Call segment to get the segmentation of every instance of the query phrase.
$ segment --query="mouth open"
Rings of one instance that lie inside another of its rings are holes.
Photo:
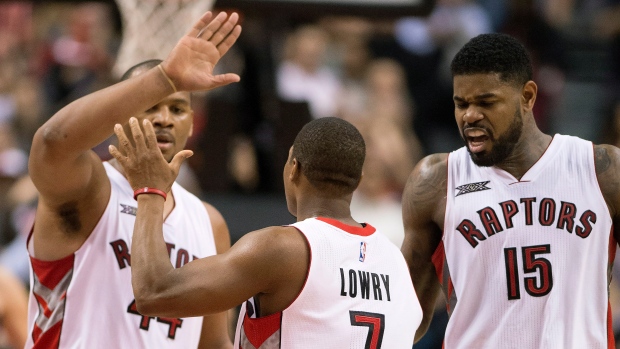
[[[486,150],[486,143],[490,137],[486,136],[481,136],[479,137],[467,137],[467,141],[470,151],[474,153],[478,153],[483,151]]]
[[[488,145],[490,138],[486,131],[482,129],[475,128],[465,129],[464,134],[469,150],[473,153],[478,153],[487,150]]]
[[[171,149],[174,143],[174,139],[171,135],[167,134],[156,134],[157,144],[161,151]]]

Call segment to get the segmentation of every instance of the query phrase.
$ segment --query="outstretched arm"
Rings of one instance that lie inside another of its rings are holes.
[[[90,149],[110,137],[114,124],[125,123],[130,117],[146,110],[176,90],[181,91],[207,90],[240,80],[235,74],[213,75],[213,68],[239,37],[241,29],[237,24],[238,15],[221,13],[214,18],[208,11],[177,44],[162,64],[162,69],[154,68],[140,75],[83,97],[66,106],[39,128],[34,137],[29,162],[30,176],[41,195],[34,234],[35,249],[39,258],[56,259],[75,251],[90,233],[105,209],[110,193],[110,184],[100,159]],[[197,36],[201,30],[203,35]]]
[[[234,13],[229,17],[223,12],[214,18],[208,11],[188,32],[178,43],[162,64],[164,72],[157,68],[139,76],[119,83],[81,98],[63,108],[39,129],[34,137],[30,161],[30,169],[33,180],[46,199],[52,201],[64,201],[81,197],[92,176],[93,162],[89,150],[109,137],[115,124],[126,123],[130,117],[146,110],[174,91],[165,74],[170,78],[178,91],[208,90],[238,81],[239,77],[235,74],[213,75],[213,68],[239,37],[241,29],[237,24],[238,15]],[[202,29],[202,36],[197,36]]]
[[[232,349],[233,347],[229,333],[229,315],[230,311],[225,311],[220,313],[204,316],[200,340],[198,349],[212,349],[216,348],[227,349]],[[216,247],[218,255],[224,253],[230,249],[230,236],[228,227],[224,219],[218,210],[210,204],[203,202],[208,213],[212,228]]]
[[[419,341],[426,332],[433,316],[435,303],[440,291],[440,285],[432,258],[441,240],[445,207],[446,185],[446,154],[439,154],[429,156],[420,161],[411,174],[404,191],[402,201],[405,236],[401,250],[408,264],[415,290],[423,310],[423,318],[415,336],[415,341]]]

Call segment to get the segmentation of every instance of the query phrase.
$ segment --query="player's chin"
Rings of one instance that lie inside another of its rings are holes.
[[[470,155],[473,162],[478,166],[485,167],[489,167],[494,165],[494,160],[490,153],[490,152],[485,151],[477,152],[476,153],[469,151]]]

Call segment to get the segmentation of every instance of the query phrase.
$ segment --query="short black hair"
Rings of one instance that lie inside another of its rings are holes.
[[[130,78],[136,71],[140,71],[144,70],[145,71],[153,68],[162,63],[162,60],[158,59],[150,59],[137,64],[131,67],[122,75],[121,80],[122,81],[124,81]]]
[[[515,38],[505,34],[494,33],[490,34],[484,34],[476,36],[463,46],[453,59],[451,66],[452,76],[463,75],[481,74],[498,73],[502,81],[506,82],[510,82],[522,85],[533,78],[532,64],[528,53],[524,46]]]
[[[305,125],[297,135],[293,145],[291,160],[296,159],[302,172],[313,186],[336,195],[350,194],[356,189],[361,179],[361,174],[366,152],[364,139],[356,127],[344,120],[334,117],[326,117],[311,121]]]

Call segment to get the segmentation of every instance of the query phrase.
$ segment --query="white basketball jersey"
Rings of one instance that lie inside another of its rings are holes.
[[[293,224],[307,239],[310,249],[310,263],[306,282],[298,297],[282,312],[257,318],[253,301],[245,302],[240,312],[235,339],[235,349],[311,349],[346,349],[382,348],[391,349],[411,349],[415,332],[422,319],[422,312],[404,258],[396,246],[371,226],[359,227],[348,226],[336,220],[325,218],[311,218]]]
[[[70,348],[100,349],[176,348],[197,348],[201,331],[202,317],[186,318],[156,318],[143,316],[137,312],[131,283],[130,250],[137,206],[137,202],[133,198],[133,191],[126,179],[108,163],[104,163],[111,185],[111,194],[107,208],[90,236],[76,252],[60,260],[48,262],[36,259],[31,249],[31,287],[29,303],[29,336],[26,348]],[[163,232],[173,266],[178,268],[195,259],[213,255],[216,251],[210,219],[202,202],[175,182],[172,188],[176,206],[164,222]]]
[[[465,348],[574,349],[614,348],[608,292],[609,277],[616,244],[612,234],[612,220],[597,181],[592,143],[575,137],[555,135],[547,150],[519,181],[498,167],[477,167],[464,147],[448,156],[447,200],[443,240],[434,256],[440,280],[448,297],[451,315],[445,335],[445,349]]]

